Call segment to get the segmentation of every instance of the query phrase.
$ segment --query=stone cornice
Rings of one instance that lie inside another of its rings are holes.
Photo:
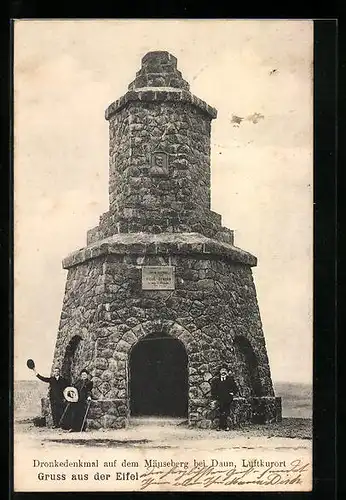
[[[68,269],[74,266],[81,264],[86,261],[110,254],[127,255],[186,255],[197,254],[207,256],[217,256],[232,262],[245,264],[252,267],[257,265],[257,258],[251,254],[239,248],[221,241],[205,237],[197,233],[161,233],[156,235],[147,233],[120,233],[97,242],[74,252],[69,255],[64,259],[62,264],[64,269]]]
[[[187,90],[171,88],[172,87],[146,87],[141,89],[131,90],[117,100],[108,106],[105,112],[105,116],[106,120],[110,120],[111,116],[117,113],[122,109],[130,102],[140,101],[141,102],[181,102],[188,103],[210,116],[211,120],[217,118],[217,110],[209,105],[204,101],[197,97]]]

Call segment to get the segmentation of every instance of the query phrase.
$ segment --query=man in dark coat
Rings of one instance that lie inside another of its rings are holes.
[[[229,430],[227,419],[229,415],[232,402],[234,397],[238,392],[238,388],[233,378],[234,377],[229,376],[227,368],[223,367],[219,370],[219,375],[212,380],[211,389],[211,394],[214,400],[216,400],[218,404],[219,420],[219,425],[218,430]]]
[[[93,382],[89,380],[89,372],[84,368],[80,373],[79,379],[75,382],[74,386],[78,392],[78,401],[70,403],[70,410],[69,415],[66,416],[69,423],[70,431],[73,432],[77,432],[84,431],[86,423],[85,418],[89,402],[91,401],[91,393],[93,386]]]
[[[53,371],[53,376],[47,377],[42,376],[33,368],[34,373],[38,379],[44,382],[49,383],[49,396],[51,408],[53,424],[54,427],[59,427],[61,417],[63,413],[65,406],[65,402],[63,394],[63,391],[68,384],[65,378],[60,376],[60,371],[57,367]]]

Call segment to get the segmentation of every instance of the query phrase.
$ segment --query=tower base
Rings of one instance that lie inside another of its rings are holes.
[[[229,424],[231,428],[236,428],[240,426],[254,424],[266,424],[282,421],[282,406],[281,397],[260,397],[248,398],[236,397],[233,402],[229,416]],[[126,401],[121,399],[111,399],[113,400],[93,401],[91,405],[87,421],[87,427],[89,430],[96,429],[115,429],[126,428],[129,424],[131,420],[131,415],[128,415]],[[217,410],[210,409],[209,401],[201,400],[194,400],[191,406],[191,410],[188,420],[188,426],[203,429],[212,429],[217,428],[218,424]],[[48,428],[52,426],[49,398],[42,398],[42,414],[45,416]]]

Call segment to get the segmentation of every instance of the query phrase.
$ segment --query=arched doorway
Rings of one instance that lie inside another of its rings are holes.
[[[170,336],[148,335],[134,346],[129,356],[130,411],[132,416],[158,416],[187,417],[188,411],[188,357],[184,346],[180,341]]]
[[[252,396],[257,397],[262,397],[262,385],[259,374],[257,358],[249,341],[243,336],[237,336],[234,340],[235,347],[238,352],[238,356],[240,359],[242,366],[243,376],[244,376],[246,385],[249,386]]]
[[[65,379],[70,383],[72,383],[74,378],[77,376],[78,368],[78,352],[80,348],[80,344],[82,340],[82,336],[76,335],[71,339],[66,348],[64,358],[62,365],[62,374]]]

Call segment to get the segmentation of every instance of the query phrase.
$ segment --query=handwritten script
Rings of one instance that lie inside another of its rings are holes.
[[[211,466],[196,466],[190,469],[184,469],[174,466],[168,470],[164,470],[154,467],[148,468],[147,471],[141,474],[140,478],[142,482],[140,489],[144,490],[153,485],[170,485],[174,487],[188,487],[194,485],[199,485],[203,488],[209,488],[214,485],[235,485],[256,484],[261,486],[302,484],[304,475],[310,470],[310,463],[298,459],[291,462],[288,467],[278,469],[271,466],[266,468],[244,467],[219,468]]]

